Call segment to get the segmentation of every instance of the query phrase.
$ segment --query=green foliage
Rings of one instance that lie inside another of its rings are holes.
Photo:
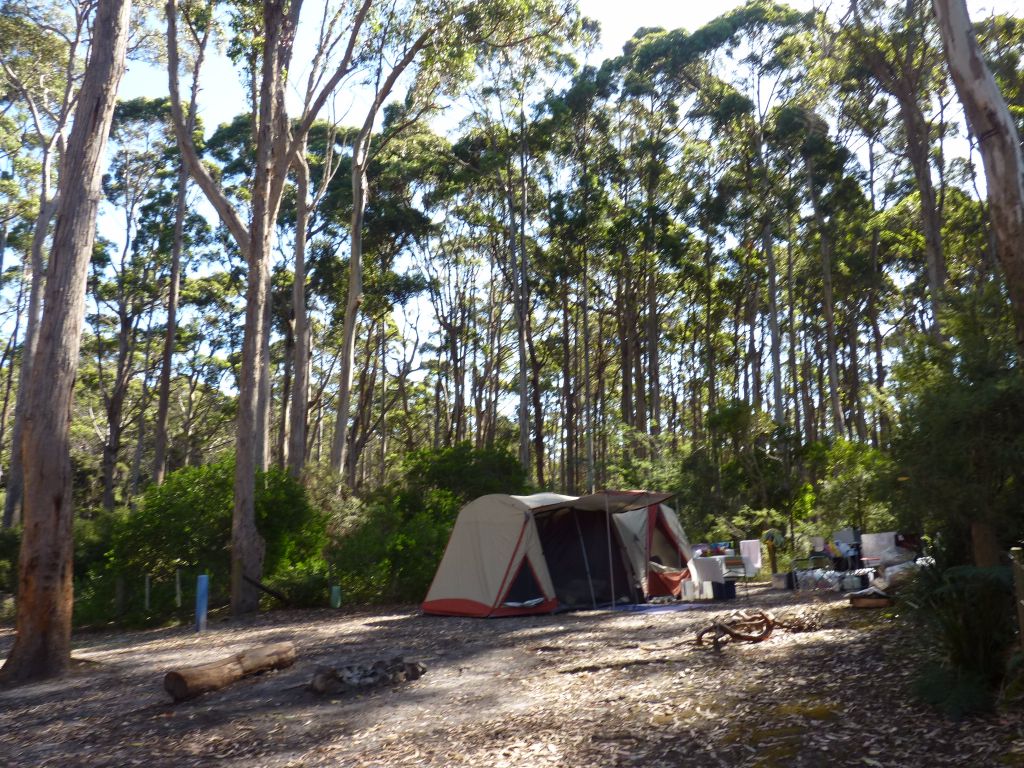
[[[1015,641],[1015,620],[1012,577],[1008,567],[982,569],[969,566],[956,566],[945,569],[934,567],[922,569],[906,601],[915,606],[914,617],[927,631],[926,636],[934,637],[945,664],[938,670],[930,669],[919,677],[917,691],[926,701],[956,716],[991,709],[995,693],[1007,671],[1010,650]]]
[[[1024,379],[1013,358],[1012,338],[1004,321],[1004,308],[984,295],[957,308],[946,320],[951,333],[959,337],[956,346],[923,350],[909,356],[899,370],[902,389],[903,426],[893,449],[897,467],[896,495],[904,525],[922,530],[945,530],[947,541],[963,540],[972,520],[981,519],[991,524],[1006,544],[1024,533],[1019,511],[1024,505]]]
[[[495,449],[475,449],[468,443],[464,442],[448,448],[419,450],[407,457],[405,473],[406,489],[413,493],[422,493],[434,489],[446,490],[462,503],[488,493],[522,493],[526,491],[526,475],[516,458],[506,451]]]
[[[957,671],[944,666],[929,666],[920,672],[914,681],[912,689],[914,694],[926,704],[954,718],[961,718],[989,712],[993,709],[995,699],[990,687],[982,677],[974,673]]]
[[[118,579],[126,591],[126,610],[137,613],[141,606],[140,589],[148,573],[153,591],[151,616],[166,616],[173,611],[175,573],[180,569],[184,575],[184,586],[189,595],[199,572],[211,575],[211,603],[226,601],[230,579],[230,546],[234,467],[233,458],[213,464],[189,467],[170,473],[162,485],[148,488],[138,509],[115,518],[106,561],[91,568],[77,607],[82,621],[112,617]],[[257,476],[255,505],[258,528],[265,541],[264,574],[269,584],[295,585],[299,574],[318,575],[322,585],[326,580],[321,552],[326,541],[326,517],[310,504],[301,485],[276,468]],[[301,603],[311,602],[307,592],[316,588],[303,584],[303,593],[294,598]],[[83,546],[90,546],[90,534],[82,533]],[[186,599],[183,609],[187,612],[190,606]]]
[[[20,530],[12,528],[0,528],[0,592],[15,593],[17,584],[17,572],[20,543]]]
[[[865,531],[890,529],[894,522],[888,502],[892,464],[885,454],[869,445],[845,440],[839,440],[828,447],[825,455],[826,469],[815,507],[822,530],[831,531],[850,525]]]
[[[276,572],[266,579],[267,586],[287,596],[290,606],[300,608],[321,608],[329,605],[330,582],[328,565],[321,555],[318,553],[308,559],[297,562],[288,562],[278,568]]]
[[[234,461],[225,460],[214,464],[185,468],[169,474],[163,485],[149,487],[138,511],[126,517],[115,537],[115,559],[125,568],[148,572],[156,576],[168,576],[180,565],[206,568],[215,576],[226,578],[230,571],[228,552],[233,504]],[[264,572],[271,576],[281,567],[301,560],[323,546],[325,525],[321,515],[310,506],[301,485],[276,467],[257,477],[255,502],[257,526],[265,541]]]
[[[383,490],[365,504],[351,509],[329,555],[345,600],[357,603],[401,602],[418,601],[424,597],[442,556],[459,510],[468,500],[490,493],[520,493],[526,490],[525,474],[515,457],[506,452],[492,449],[477,450],[464,443],[448,448],[414,452],[406,462],[403,480],[398,487]]]

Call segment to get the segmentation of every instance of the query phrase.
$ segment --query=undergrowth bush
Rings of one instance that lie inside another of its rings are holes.
[[[914,691],[926,702],[956,717],[990,710],[994,705],[997,691],[1007,672],[1010,654],[1015,638],[1015,620],[1011,571],[1008,567],[978,568],[971,566],[957,566],[943,569],[936,567],[922,568],[906,600],[915,606],[914,616],[932,640],[943,661],[939,666],[931,665],[919,675]]]
[[[232,458],[213,464],[185,468],[169,474],[162,485],[148,488],[137,511],[123,512],[112,520],[107,551],[79,582],[75,616],[79,622],[92,623],[118,618],[133,623],[165,619],[177,613],[188,615],[193,603],[196,577],[203,572],[210,576],[210,605],[214,606],[228,602],[230,579],[230,548],[234,471]],[[299,605],[309,600],[309,592],[318,587],[298,583],[300,574],[309,579],[317,575],[322,587],[326,582],[326,566],[321,553],[326,540],[326,517],[309,503],[302,485],[277,468],[256,475],[256,524],[265,541],[264,579]],[[150,576],[150,611],[144,611],[145,575]],[[176,580],[181,580],[182,608],[176,605]],[[325,587],[319,603],[326,602]],[[295,598],[288,592],[295,588]]]

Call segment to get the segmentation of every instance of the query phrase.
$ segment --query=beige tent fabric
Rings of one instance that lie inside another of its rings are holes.
[[[647,549],[649,517],[647,507],[614,514],[613,519],[618,529],[620,538],[625,545],[626,554],[629,559],[635,578],[646,586],[646,579],[649,566],[648,558],[657,555],[663,565],[673,568],[685,567],[685,563],[680,563],[674,547],[661,531],[656,529],[653,536],[649,553]],[[659,507],[661,517],[679,544],[687,562],[692,558],[692,551],[676,515],[671,507],[661,503]]]
[[[490,494],[468,503],[460,512],[443,558],[427,596],[425,603],[450,600],[469,600],[487,606],[496,606],[516,574],[524,556],[529,558],[539,585],[547,598],[554,598],[555,592],[542,552],[528,497],[516,497],[500,494]]]
[[[665,493],[655,493],[644,491],[602,491],[588,496],[579,497],[570,503],[556,502],[545,504],[535,509],[539,512],[566,507],[584,511],[603,511],[613,513],[648,507],[652,504],[659,504],[670,498],[673,494]]]
[[[661,509],[664,518],[668,526],[675,535],[688,562],[693,559],[692,548],[675,511],[667,505],[661,504]]]

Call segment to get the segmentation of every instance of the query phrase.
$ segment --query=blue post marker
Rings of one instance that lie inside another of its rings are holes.
[[[196,631],[201,632],[206,629],[207,619],[209,577],[205,574],[200,574],[197,579],[196,604]]]
[[[341,602],[341,589],[340,585],[335,585],[331,587],[330,600],[330,606],[335,609],[340,608]]]

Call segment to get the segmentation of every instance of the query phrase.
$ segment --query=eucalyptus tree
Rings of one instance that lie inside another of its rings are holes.
[[[72,590],[72,481],[68,445],[70,407],[80,345],[87,270],[94,240],[101,166],[127,50],[130,0],[99,0],[92,28],[91,49],[61,165],[58,199],[46,290],[35,363],[47,373],[47,385],[28,388],[23,448],[25,472],[24,524],[19,563],[19,593],[16,611],[16,639],[0,675],[5,682],[19,682],[63,673],[70,661]]]
[[[339,473],[344,464],[352,372],[352,349],[361,289],[361,228],[366,199],[366,169],[373,153],[372,130],[377,114],[405,71],[415,66],[416,74],[403,108],[407,118],[396,122],[395,129],[400,129],[437,109],[441,98],[454,95],[463,89],[473,77],[475,58],[509,57],[545,45],[557,44],[572,29],[576,4],[570,0],[530,0],[526,2],[502,2],[483,4],[462,2],[413,3],[408,20],[395,27],[395,37],[380,49],[381,62],[374,84],[374,97],[353,148],[352,181],[353,197],[350,270],[338,404],[338,415],[331,455],[332,464]],[[386,64],[385,55],[393,56],[395,64]],[[388,46],[396,49],[393,54],[387,51]]]
[[[26,136],[39,164],[38,200],[29,263],[31,278],[12,440],[11,464],[8,473],[3,522],[6,527],[17,521],[22,503],[23,479],[21,446],[27,395],[38,336],[46,271],[46,246],[57,205],[55,178],[66,145],[71,118],[76,106],[86,56],[90,46],[89,31],[96,4],[90,0],[75,0],[69,3],[54,3],[42,2],[0,4],[0,47],[5,53],[0,59],[0,93],[22,118]]]
[[[667,250],[672,221],[671,209],[683,128],[679,113],[692,74],[685,70],[692,63],[651,59],[650,49],[662,43],[663,32],[641,30],[627,43],[621,60],[621,91],[615,107],[619,122],[616,128],[623,142],[620,182],[616,191],[623,208],[620,216],[619,241],[623,245],[619,287],[623,309],[621,328],[622,419],[640,435],[656,435],[660,432],[661,412],[660,316],[659,251]],[[642,443],[636,447],[641,458],[648,452]]]
[[[940,68],[941,55],[928,2],[924,0],[909,0],[904,3],[889,3],[884,0],[850,0],[851,22],[840,29],[862,75],[872,77],[883,90],[895,99],[899,112],[906,155],[914,175],[920,198],[920,221],[925,243],[926,272],[933,317],[933,330],[941,334],[942,295],[946,287],[947,269],[942,239],[942,189],[937,190],[933,177],[933,162],[938,163],[940,178],[943,171],[944,158],[933,151],[933,135],[945,130],[941,108],[938,127],[929,115],[935,101],[944,99],[945,81]]]
[[[947,63],[972,132],[977,140],[984,163],[990,217],[997,256],[1002,266],[1015,319],[1018,361],[1024,359],[1024,236],[1024,157],[1015,123],[991,72],[983,60],[965,3],[961,0],[935,0],[934,8],[941,35]],[[980,515],[972,520],[971,528],[975,565],[994,566],[1000,562],[1000,548],[993,523]]]
[[[715,111],[718,124],[732,110],[739,141],[737,156],[748,158],[756,211],[755,215],[760,226],[761,251],[767,275],[768,316],[771,348],[773,418],[779,427],[785,426],[781,354],[782,342],[779,317],[778,274],[775,244],[780,227],[776,220],[776,211],[788,210],[786,175],[777,158],[773,158],[768,132],[768,117],[776,107],[809,88],[805,62],[810,58],[808,40],[809,17],[784,5],[764,4],[745,27],[742,35],[739,77],[729,79],[736,92],[725,91]]]
[[[153,481],[158,484],[163,482],[167,469],[168,426],[174,353],[179,320],[178,315],[180,298],[182,263],[185,244],[188,210],[189,174],[187,165],[179,152],[174,152],[174,158],[177,169],[172,237],[170,248],[171,257],[166,306],[166,319],[161,357],[157,409],[154,427],[154,449],[152,475]],[[196,127],[196,115],[202,65],[214,29],[209,19],[214,10],[215,0],[187,6],[183,11],[187,29],[185,44],[189,66],[193,73],[187,106],[184,117],[184,128],[187,133],[192,134]]]
[[[33,227],[38,215],[38,191],[36,187],[40,177],[39,162],[23,150],[23,124],[15,117],[0,113],[0,279],[3,279],[9,251],[25,253],[30,252]],[[29,258],[23,258],[18,278],[18,285],[13,310],[14,315],[9,337],[0,356],[0,375],[4,379],[2,402],[0,406],[0,454],[4,452],[7,442],[9,405],[16,371],[19,367],[17,351],[28,288],[31,281],[31,268]],[[3,517],[3,525],[13,523],[13,515],[9,518]]]
[[[555,177],[565,177],[566,188],[553,194],[549,206],[551,248],[561,252],[562,362],[563,394],[565,421],[565,491],[572,494],[577,488],[577,435],[581,430],[585,443],[585,486],[590,493],[595,489],[595,471],[592,354],[593,336],[591,310],[604,243],[607,237],[608,191],[604,182],[609,177],[614,153],[610,133],[610,101],[613,95],[613,68],[606,64],[598,68],[585,66],[576,73],[566,89],[545,99],[548,129],[552,133],[550,166]],[[569,309],[576,304],[578,316],[576,339],[582,361],[582,371],[571,369]],[[582,391],[582,424],[577,424],[577,392]],[[576,294],[570,303],[570,289]]]
[[[159,198],[165,181],[158,169],[167,153],[166,102],[143,99],[121,102],[115,111],[111,136],[111,163],[103,185],[106,197],[123,218],[122,243],[115,249],[99,249],[92,261],[93,277],[91,281],[96,310],[92,318],[95,332],[96,376],[93,383],[102,396],[106,414],[106,429],[101,467],[104,509],[112,510],[115,505],[116,472],[121,452],[123,431],[134,418],[129,400],[129,390],[137,374],[143,374],[144,389],[149,373],[147,364],[140,369],[139,344],[151,335],[141,326],[144,321],[152,326],[153,313],[161,297],[157,289],[165,268],[160,250],[151,250],[152,238],[141,236],[140,227],[144,207]],[[133,406],[140,413],[146,409],[145,398]]]
[[[373,194],[364,204],[361,229],[363,299],[360,306],[359,326],[379,344],[362,347],[367,357],[359,361],[360,375],[352,380],[360,401],[346,439],[344,481],[354,488],[361,454],[372,435],[369,426],[386,421],[386,413],[393,405],[387,397],[380,402],[366,401],[374,392],[367,390],[366,372],[371,369],[385,377],[388,347],[399,342],[387,320],[396,306],[404,305],[424,289],[424,281],[415,269],[401,273],[400,257],[409,256],[436,228],[418,201],[431,197],[447,151],[446,144],[423,126],[408,125],[382,143],[373,163],[366,171],[366,181]],[[332,322],[344,329],[351,284],[351,265],[338,250],[322,247],[311,269],[316,273],[316,291],[332,308]],[[350,184],[343,183],[352,162],[351,155],[338,158],[338,181],[329,186],[317,213],[340,230],[351,217],[353,202]],[[406,120],[405,110],[388,107],[381,132],[387,136],[393,123]],[[346,350],[343,330],[338,359],[343,359]],[[407,375],[404,355],[399,370],[400,377]],[[380,405],[378,417],[369,417],[374,405]]]

